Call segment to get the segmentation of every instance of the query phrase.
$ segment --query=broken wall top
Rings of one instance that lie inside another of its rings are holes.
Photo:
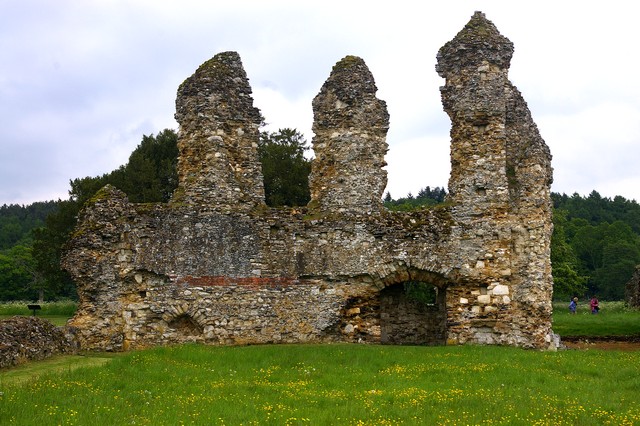
[[[458,73],[462,70],[479,66],[487,63],[503,69],[509,68],[514,49],[512,41],[501,35],[493,23],[481,12],[475,12],[471,19],[459,33],[450,41],[440,48],[437,55],[437,63],[436,70],[440,76],[446,78],[453,73]]]
[[[377,88],[373,76],[363,60],[354,56],[346,56],[334,66],[330,75],[313,101],[314,123],[313,149],[316,157],[312,163],[312,169],[310,177],[311,207],[322,212],[330,211],[364,213],[379,212],[382,208],[382,195],[387,183],[387,172],[383,168],[386,164],[384,157],[388,149],[386,137],[389,126],[389,116],[385,102],[376,97]]]
[[[178,187],[171,201],[223,212],[248,212],[265,204],[262,172],[257,151],[260,125],[262,121],[260,111],[253,106],[252,91],[240,58],[236,52],[223,52],[201,65],[194,74],[182,83],[178,90],[175,117],[180,126],[179,135]]]

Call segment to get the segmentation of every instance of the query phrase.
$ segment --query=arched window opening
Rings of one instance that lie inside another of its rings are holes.
[[[444,345],[446,341],[446,317],[445,288],[440,288],[428,282],[414,281],[409,281],[389,286],[380,292],[380,341],[384,344]]]
[[[171,320],[168,324],[169,327],[175,330],[181,334],[185,336],[197,336],[201,335],[203,331],[201,326],[190,316],[184,313],[177,316]]]

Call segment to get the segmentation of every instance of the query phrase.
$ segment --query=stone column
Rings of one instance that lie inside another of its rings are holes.
[[[505,343],[539,347],[551,344],[551,290],[550,239],[552,230],[550,188],[552,174],[549,149],[540,136],[522,96],[508,79],[508,71],[514,47],[481,12],[476,12],[464,28],[438,51],[436,71],[447,80],[441,90],[443,106],[451,119],[451,174],[449,185],[453,216],[456,223],[453,233],[459,246],[457,251],[467,263],[462,272],[470,290],[463,298],[470,311],[465,312],[472,331],[470,339],[480,343]],[[450,294],[464,293],[465,289],[454,288]]]
[[[239,56],[236,52],[223,52],[201,65],[194,74],[182,83],[178,90],[175,117],[180,126],[178,146],[180,153],[178,164],[179,185],[173,196],[172,202],[198,206],[202,208],[224,212],[246,212],[264,204],[264,190],[262,172],[257,152],[261,114],[253,105],[250,86]]]
[[[438,51],[436,71],[446,79],[445,86],[441,87],[442,103],[452,122],[451,137],[451,158],[452,168],[449,184],[450,196],[453,201],[463,200],[475,212],[505,208],[508,197],[508,188],[506,172],[506,143],[505,126],[506,104],[505,88],[508,84],[508,70],[513,51],[513,44],[498,32],[495,26],[481,12],[476,12],[468,23],[456,36]]]
[[[384,157],[388,149],[386,135],[389,125],[389,117],[385,102],[376,98],[375,94],[377,90],[372,74],[362,59],[354,56],[346,56],[333,67],[331,74],[313,101],[314,120],[313,129],[315,135],[313,139],[313,147],[315,154],[310,177],[311,209],[322,212],[330,211],[363,214],[379,211],[382,207],[382,195],[387,182],[387,172],[383,168],[386,164]]]

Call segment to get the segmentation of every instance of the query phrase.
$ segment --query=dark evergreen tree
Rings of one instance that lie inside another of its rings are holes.
[[[107,174],[97,177],[88,177],[75,179],[70,182],[69,200],[58,203],[58,210],[48,216],[43,227],[34,231],[33,254],[37,271],[48,294],[60,296],[73,296],[75,292],[73,284],[67,273],[61,270],[60,261],[63,249],[76,223],[77,216],[84,203],[106,184],[111,184],[124,191],[132,202],[167,202],[177,185],[177,172],[176,168],[178,155],[176,131],[167,129],[154,136],[143,136],[142,141],[131,155],[127,164]]]
[[[25,245],[29,245],[31,240],[31,231],[34,229],[43,225],[45,219],[49,214],[57,209],[57,202],[53,201],[48,201],[44,202],[36,202],[26,206],[14,204],[0,206],[0,250],[4,250],[12,247],[18,244]]]
[[[552,271],[554,286],[554,297],[557,298],[567,299],[574,295],[583,295],[586,290],[586,284],[588,277],[580,275],[579,261],[572,247],[567,241],[565,230],[567,211],[555,209],[553,217],[554,228],[551,241],[551,255]]]
[[[596,191],[592,191],[586,198],[576,193],[569,197],[565,194],[552,194],[556,216],[559,209],[567,213],[564,230],[567,243],[571,246],[578,259],[578,275],[588,277],[586,295],[597,293],[603,299],[618,300],[624,297],[624,284],[631,278],[635,265],[640,263],[640,205],[636,202],[617,195],[613,200],[602,196]]]
[[[265,198],[266,204],[273,207],[286,206],[304,206],[309,202],[310,196],[308,179],[311,169],[311,161],[305,158],[304,154],[309,148],[303,135],[295,129],[284,128],[274,132],[261,132],[258,152],[261,163],[264,180]]]
[[[439,204],[444,202],[446,197],[446,191],[444,188],[436,187],[432,189],[428,186],[418,191],[418,195],[414,197],[410,191],[405,198],[403,197],[396,200],[391,199],[389,192],[384,200],[385,207],[394,211],[409,211]]]

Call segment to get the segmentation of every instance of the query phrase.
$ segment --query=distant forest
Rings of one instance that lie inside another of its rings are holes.
[[[167,202],[177,185],[177,134],[168,128],[157,135],[144,136],[126,164],[103,176],[79,178],[70,181],[69,199],[65,200],[38,202],[26,206],[6,205],[0,207],[0,300],[23,300],[76,298],[75,288],[71,279],[59,266],[61,253],[74,227],[82,205],[107,183],[122,189],[132,202]],[[554,280],[554,298],[559,299],[597,295],[604,300],[623,300],[625,283],[631,278],[635,266],[640,264],[640,206],[636,201],[617,196],[612,199],[593,191],[587,196],[552,193],[554,230],[551,245],[551,256]],[[267,205],[273,206],[290,206],[305,205],[309,199],[308,178],[311,163],[303,154],[309,147],[303,136],[294,129],[281,129],[276,132],[261,132],[258,150],[263,169]],[[386,207],[394,212],[428,208],[446,201],[447,193],[444,188],[426,186],[415,195],[411,194],[395,199],[387,192],[383,200]]]

